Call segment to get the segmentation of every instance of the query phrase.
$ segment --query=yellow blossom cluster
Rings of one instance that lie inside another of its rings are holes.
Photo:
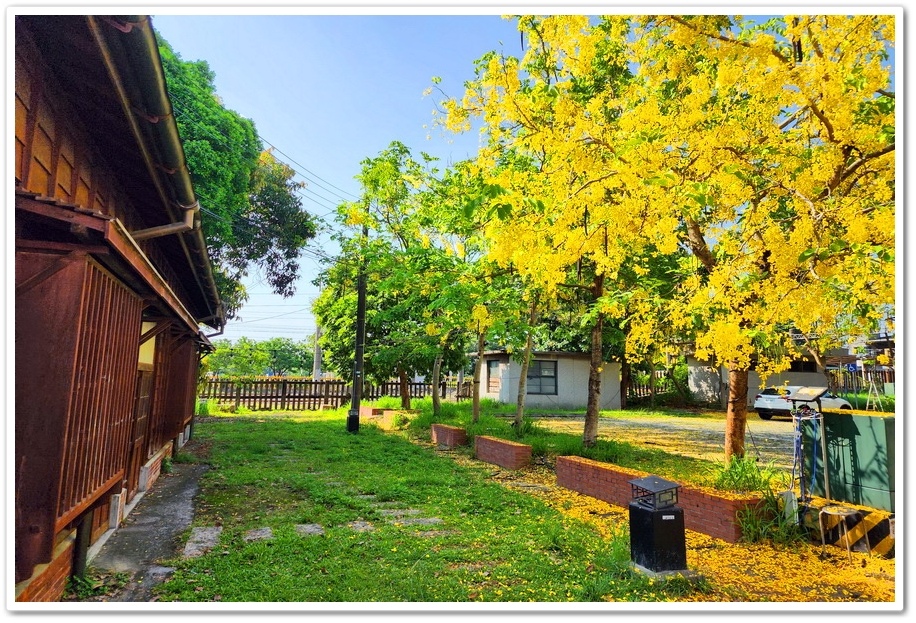
[[[665,343],[694,341],[698,355],[745,371],[756,362],[764,375],[783,369],[798,350],[783,339],[788,326],[816,337],[808,345],[820,348],[852,331],[867,332],[895,300],[895,111],[888,51],[894,44],[894,15],[785,15],[766,27],[730,16],[523,16],[517,19],[527,48],[521,58],[493,53],[484,58],[461,100],[445,101],[443,123],[453,129],[468,128],[472,116],[481,119],[487,140],[474,171],[506,192],[499,197],[509,216],[488,219],[483,233],[491,261],[510,267],[549,298],[584,265],[605,279],[605,288],[628,294],[617,298],[596,297],[598,310],[608,318],[627,319],[627,350],[633,354],[662,351]],[[525,156],[528,166],[506,166],[507,154]]]

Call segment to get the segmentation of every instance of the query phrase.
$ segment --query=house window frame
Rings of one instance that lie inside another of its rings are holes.
[[[554,396],[558,395],[558,363],[556,360],[534,359],[530,362],[526,378],[526,394],[533,395],[550,395]],[[544,391],[542,379],[550,379],[553,381],[552,386],[552,390]],[[532,379],[537,379],[536,390],[532,389]]]
[[[497,359],[490,359],[486,361],[487,379],[487,394],[498,393],[501,391],[501,362]]]
[[[799,360],[793,360],[790,365],[790,372],[818,372],[817,365],[815,361],[804,359]]]

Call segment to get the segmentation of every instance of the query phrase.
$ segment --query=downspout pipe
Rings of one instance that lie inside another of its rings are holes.
[[[182,206],[185,212],[183,220],[173,223],[130,232],[135,241],[141,241],[182,232],[192,231],[195,227],[195,217],[199,210],[199,205],[196,201],[192,206]]]

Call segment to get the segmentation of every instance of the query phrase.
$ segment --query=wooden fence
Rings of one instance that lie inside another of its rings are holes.
[[[315,381],[310,379],[274,377],[251,379],[210,379],[204,382],[199,391],[199,400],[213,400],[220,404],[230,404],[237,408],[241,406],[254,410],[318,410],[324,408],[338,408],[348,403],[353,395],[351,385],[341,380],[327,380]],[[400,384],[396,381],[373,385],[365,385],[362,396],[363,400],[376,400],[385,396],[400,397]],[[408,383],[411,398],[422,398],[431,395],[432,391],[430,383]],[[444,383],[440,386],[440,395],[446,397],[446,387]]]
[[[645,398],[652,396],[652,387],[651,380],[648,375],[640,376],[633,374],[627,394],[628,399]],[[676,391],[673,383],[667,375],[665,370],[657,370],[655,373],[655,394],[658,395]]]

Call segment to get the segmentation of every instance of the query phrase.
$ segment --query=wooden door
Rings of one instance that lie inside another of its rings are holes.
[[[136,396],[131,437],[131,443],[127,477],[128,489],[127,501],[131,501],[138,491],[140,470],[146,459],[146,442],[151,401],[150,397],[152,385],[153,371],[141,369],[137,371]]]

